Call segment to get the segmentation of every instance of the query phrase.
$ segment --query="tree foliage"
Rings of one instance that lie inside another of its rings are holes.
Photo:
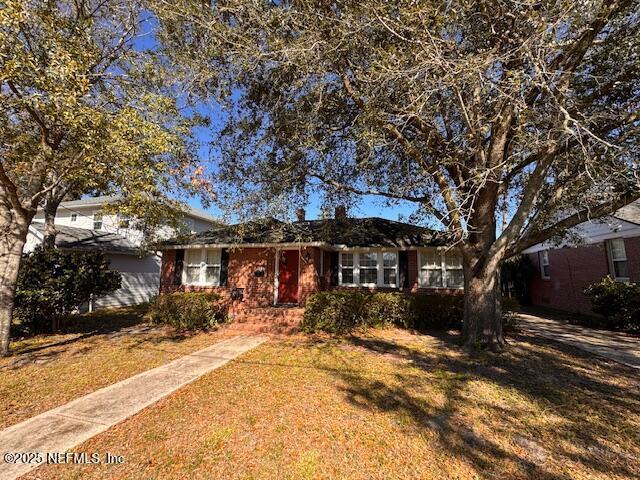
[[[2,138],[2,160],[0,174],[2,190],[14,209],[31,211],[41,202],[46,194],[61,186],[85,190],[114,188],[126,197],[130,205],[149,206],[151,197],[156,203],[166,192],[188,189],[190,176],[196,171],[190,146],[192,121],[182,116],[175,99],[163,86],[162,64],[151,54],[136,47],[149,23],[139,2],[132,0],[44,2],[7,0],[0,11],[0,103],[0,134]]]
[[[37,209],[48,196],[54,196],[68,188],[81,192],[93,190],[112,191],[123,196],[122,212],[143,217],[148,223],[164,221],[179,207],[176,202],[168,200],[166,194],[174,196],[196,191],[206,198],[209,192],[202,170],[195,160],[192,127],[202,121],[197,115],[183,115],[166,72],[163,58],[144,46],[145,37],[149,36],[151,19],[140,0],[63,0],[59,1],[5,0],[0,7],[0,355],[8,350],[8,332],[18,267],[29,224]]]
[[[287,1],[283,2],[226,0],[205,8],[199,2],[154,2],[162,27],[159,37],[178,62],[192,70],[192,91],[218,97],[229,106],[222,136],[224,152],[218,167],[226,183],[225,198],[239,209],[283,211],[314,191],[324,192],[325,203],[351,202],[363,195],[376,195],[390,202],[405,201],[415,204],[414,221],[434,219],[451,233],[464,258],[467,301],[465,308],[465,334],[468,343],[502,344],[497,277],[501,261],[588,219],[600,217],[639,197],[638,164],[640,17],[637,0],[495,1]]]
[[[68,252],[57,250],[37,248],[23,259],[17,285],[15,313],[22,323],[35,332],[39,332],[55,330],[62,319],[89,301],[92,296],[98,296],[114,292],[121,287],[121,276],[119,272],[109,269],[109,263],[101,252]]]

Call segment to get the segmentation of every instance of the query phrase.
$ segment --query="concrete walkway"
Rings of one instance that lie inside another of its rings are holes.
[[[0,432],[0,479],[13,479],[30,471],[38,466],[37,458],[31,459],[32,463],[6,463],[6,454],[25,453],[41,454],[41,462],[47,462],[47,452],[63,453],[101,432],[137,413],[141,410],[205,374],[225,364],[236,357],[266,341],[265,336],[236,336],[153,369],[147,371],[79,398],[63,406],[53,409]]]
[[[640,339],[623,333],[592,329],[585,327],[560,322],[555,320],[527,314],[519,314],[521,327],[536,335],[562,342],[599,356],[640,370]]]

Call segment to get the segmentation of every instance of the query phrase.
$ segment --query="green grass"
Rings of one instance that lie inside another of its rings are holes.
[[[416,335],[395,328],[345,338],[294,338],[269,341],[77,448],[77,452],[111,452],[126,457],[124,465],[46,466],[37,470],[31,478],[217,478],[234,479],[257,478],[425,478],[513,478],[620,479],[640,476],[640,398],[636,371],[597,359],[567,347],[528,337],[516,337],[507,352],[500,355],[470,355],[459,349],[451,339]]]

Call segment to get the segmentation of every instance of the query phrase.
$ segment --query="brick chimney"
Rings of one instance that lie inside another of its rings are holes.
[[[346,209],[345,205],[340,205],[335,207],[335,216],[334,214],[335,219],[339,219],[342,220],[347,218]]]
[[[305,219],[306,213],[304,208],[297,208],[296,211],[297,222],[301,222],[305,221]]]

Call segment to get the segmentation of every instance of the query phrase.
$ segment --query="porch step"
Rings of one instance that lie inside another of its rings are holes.
[[[300,330],[298,326],[285,326],[273,324],[264,324],[231,323],[225,327],[225,332],[233,334],[237,333],[239,334],[256,333],[276,335],[290,335],[298,333]]]
[[[278,322],[298,323],[302,320],[304,313],[304,308],[298,307],[258,307],[254,308],[239,309],[230,312],[234,322],[239,323],[280,323]]]
[[[260,307],[236,308],[229,312],[231,317],[231,323],[225,328],[230,331],[276,334],[281,334],[286,335],[298,332],[304,313],[304,307],[286,307]]]

